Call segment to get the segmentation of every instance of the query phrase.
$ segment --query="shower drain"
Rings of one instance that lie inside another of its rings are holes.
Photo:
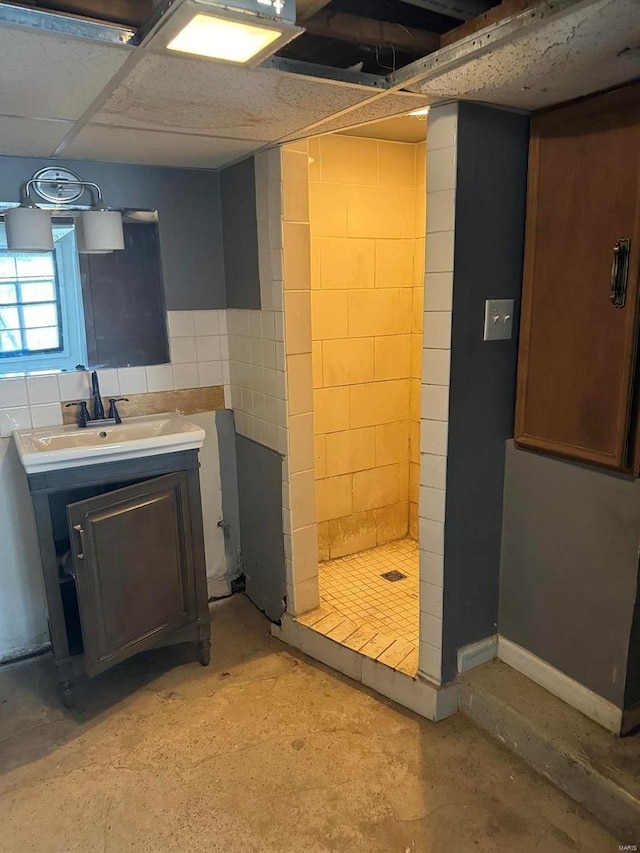
[[[382,578],[387,580],[391,582],[400,581],[398,580],[406,579],[407,576],[399,571],[395,570],[392,570],[381,574]]]

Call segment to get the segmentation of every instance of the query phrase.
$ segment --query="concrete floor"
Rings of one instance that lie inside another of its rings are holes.
[[[617,841],[579,808],[458,714],[439,725],[428,723],[297,654],[269,636],[268,624],[245,598],[237,596],[213,608],[214,655],[209,669],[194,663],[189,646],[149,652],[78,689],[78,709],[66,713],[57,702],[52,663],[48,656],[0,669],[0,850],[12,853],[159,851],[224,851],[228,853],[309,853],[324,851],[359,851],[387,853],[484,853],[580,851],[598,853],[617,850]]]

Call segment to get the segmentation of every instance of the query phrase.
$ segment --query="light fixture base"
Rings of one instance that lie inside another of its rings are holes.
[[[77,201],[84,193],[86,187],[77,185],[81,180],[78,175],[67,169],[56,167],[45,167],[34,174],[32,188],[37,195],[47,202],[68,204]]]

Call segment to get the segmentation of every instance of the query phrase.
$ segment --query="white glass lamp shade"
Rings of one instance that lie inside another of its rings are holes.
[[[75,220],[75,233],[77,250],[79,254],[107,254],[112,253],[112,249],[97,248],[87,249],[82,216],[78,216]]]
[[[51,251],[53,247],[53,238],[51,216],[49,212],[38,208],[20,206],[5,211],[4,218],[7,242],[7,246],[10,251]]]
[[[119,211],[99,210],[82,211],[80,218],[84,253],[104,253],[125,248],[121,213]]]

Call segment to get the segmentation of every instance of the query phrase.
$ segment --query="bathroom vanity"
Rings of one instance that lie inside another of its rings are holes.
[[[67,708],[73,705],[73,664],[75,656],[83,655],[87,675],[92,678],[141,651],[157,646],[195,641],[201,664],[209,664],[210,635],[199,475],[198,448],[203,445],[204,431],[178,416],[166,415],[131,419],[116,427],[101,430],[66,427],[15,432],[14,436],[26,473],[33,503],[47,599],[50,634],[62,697]]]

